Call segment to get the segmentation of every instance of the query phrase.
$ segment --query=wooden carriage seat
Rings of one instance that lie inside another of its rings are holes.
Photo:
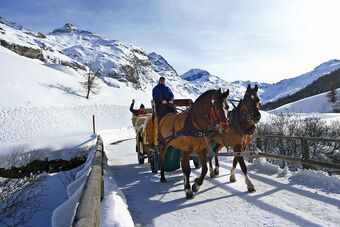
[[[192,99],[174,99],[174,104],[177,106],[185,106],[189,107],[191,106],[193,102]]]

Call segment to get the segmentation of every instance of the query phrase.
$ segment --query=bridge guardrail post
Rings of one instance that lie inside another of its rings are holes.
[[[309,144],[307,140],[302,138],[301,140],[302,152],[302,158],[303,162],[305,160],[309,160],[310,158],[309,148]],[[306,164],[303,164],[303,169],[307,169],[311,168],[311,166]]]

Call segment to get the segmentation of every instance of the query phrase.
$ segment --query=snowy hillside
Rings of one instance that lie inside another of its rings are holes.
[[[269,111],[271,113],[332,113],[333,111],[332,103],[329,102],[329,97],[328,99],[327,94],[330,92],[326,92],[321,94],[302,99],[298,101],[287,104],[273,110]],[[337,98],[337,100],[340,100],[340,88],[336,90]],[[335,114],[338,115],[340,114]]]
[[[139,91],[121,84],[122,89],[113,89],[102,83],[100,93],[92,97],[88,100],[84,98],[84,91],[82,90],[79,82],[83,80],[83,76],[79,74],[75,71],[65,66],[50,64],[45,64],[38,60],[35,60],[20,56],[12,52],[5,48],[0,47],[0,66],[1,70],[0,79],[0,94],[1,98],[0,109],[0,120],[1,124],[0,137],[0,156],[6,153],[19,150],[24,152],[39,149],[44,149],[49,150],[48,146],[58,140],[58,150],[63,148],[63,143],[59,138],[76,137],[78,135],[85,140],[91,133],[92,129],[92,115],[97,115],[97,126],[98,130],[105,128],[119,128],[130,124],[130,120],[131,114],[129,114],[128,107],[132,99],[135,98],[137,103],[145,102],[146,107],[150,107],[151,93]],[[119,118],[121,121],[112,121],[113,118]]]

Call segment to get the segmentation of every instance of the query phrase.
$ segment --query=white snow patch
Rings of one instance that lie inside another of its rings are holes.
[[[310,188],[314,188],[321,189],[326,192],[340,194],[340,177],[339,175],[335,175],[329,176],[329,174],[325,172],[321,171],[309,170],[301,170],[297,172],[297,173],[290,177],[291,182],[309,187]]]

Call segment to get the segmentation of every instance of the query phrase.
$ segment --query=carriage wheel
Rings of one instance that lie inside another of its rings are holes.
[[[159,168],[159,156],[158,152],[153,151],[153,152],[150,153],[150,158],[149,156],[150,162],[150,166],[152,173],[157,173]]]
[[[193,160],[194,165],[196,169],[202,168],[201,167],[201,165],[199,161]]]

